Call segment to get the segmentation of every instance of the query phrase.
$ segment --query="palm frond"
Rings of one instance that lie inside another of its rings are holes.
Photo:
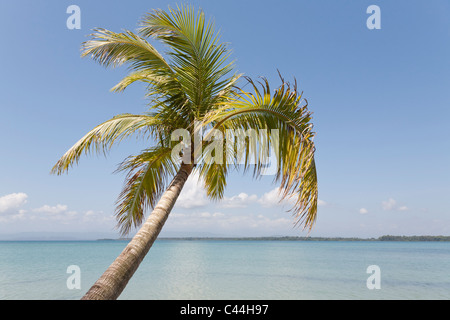
[[[203,141],[202,146],[202,152],[199,154],[200,158],[195,160],[199,163],[199,174],[202,178],[207,195],[209,199],[214,201],[222,200],[227,183],[227,175],[229,170],[230,170],[234,160],[234,151],[231,145],[226,143],[226,133],[222,132],[220,134],[220,139],[215,139],[212,141]]]
[[[59,175],[64,172],[68,171],[69,167],[78,162],[79,158],[83,153],[87,154],[92,151],[99,153],[105,153],[111,148],[114,143],[118,143],[125,138],[135,133],[148,134],[155,134],[156,126],[161,123],[157,118],[145,115],[138,115],[124,114],[115,117],[97,126],[89,132],[69,149],[58,161],[53,168],[51,172]]]
[[[255,134],[258,148],[251,148],[247,145],[244,151],[245,155],[244,170],[252,168],[256,178],[262,174],[268,159],[267,149],[261,148],[263,146],[272,145],[277,152],[278,166],[275,181],[280,183],[281,196],[285,199],[295,197],[295,204],[291,210],[296,219],[295,224],[298,225],[302,224],[311,229],[316,219],[317,207],[317,178],[314,157],[315,146],[313,141],[314,135],[312,131],[311,114],[307,108],[307,103],[296,89],[296,84],[292,86],[282,80],[282,85],[275,90],[272,94],[267,80],[263,79],[259,86],[249,78],[248,80],[254,89],[252,93],[241,90],[237,98],[222,107],[212,111],[205,117],[204,126],[211,124],[216,128],[222,130],[231,130],[244,132],[249,129],[264,130],[264,134]],[[272,129],[277,129],[279,140],[268,132]]]
[[[96,28],[91,36],[91,40],[84,42],[82,46],[82,57],[91,56],[93,60],[106,67],[116,67],[128,63],[133,70],[149,69],[156,73],[167,74],[172,74],[173,72],[170,66],[156,49],[144,39],[130,31],[126,31],[122,33],[117,33],[101,28]]]
[[[169,46],[171,50],[168,54],[172,61],[172,67],[176,74],[179,82],[192,103],[195,112],[198,117],[205,113],[212,105],[212,100],[234,80],[235,76],[227,77],[233,68],[233,62],[227,63],[230,53],[226,45],[219,42],[220,38],[219,34],[214,32],[214,23],[206,20],[204,12],[200,9],[197,13],[192,7],[182,6],[175,10],[170,8],[168,13],[162,10],[154,10],[146,15],[141,21],[139,32],[143,37],[152,37],[161,41]]]
[[[127,87],[135,82],[139,81],[147,83],[150,85],[154,83],[159,83],[166,80],[166,77],[156,74],[152,70],[145,69],[132,72],[121,80],[121,81],[110,90],[113,92],[123,92]]]
[[[173,161],[171,154],[172,148],[157,147],[146,150],[137,156],[129,157],[119,166],[118,171],[128,171],[126,182],[118,199],[115,213],[117,221],[117,225],[122,235],[128,234],[132,228],[140,225],[144,218],[144,214],[147,208],[154,208],[155,204],[167,187],[168,179],[176,173],[177,169],[177,163]]]

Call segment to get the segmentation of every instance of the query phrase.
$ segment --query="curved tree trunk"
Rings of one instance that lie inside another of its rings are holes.
[[[117,299],[124,289],[128,282],[151,247],[159,234],[173,207],[186,181],[192,170],[193,166],[191,165],[182,164],[180,169],[146,221],[137,233],[122,252],[103,274],[82,298],[82,300],[113,300]]]

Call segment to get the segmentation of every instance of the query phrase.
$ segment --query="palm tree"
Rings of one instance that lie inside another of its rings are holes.
[[[136,81],[146,83],[146,95],[150,101],[148,113],[138,115],[121,114],[99,125],[89,132],[67,151],[52,169],[52,173],[61,175],[77,162],[82,154],[106,152],[116,143],[134,134],[150,138],[153,144],[139,154],[126,158],[117,170],[127,172],[124,187],[117,201],[116,214],[118,228],[124,236],[134,228],[141,227],[124,250],[85,295],[82,299],[117,299],[158,236],[187,179],[192,172],[197,172],[203,183],[209,199],[220,200],[223,196],[229,170],[243,168],[245,172],[253,166],[253,177],[258,178],[263,174],[268,155],[262,148],[244,147],[243,160],[239,162],[235,147],[218,161],[208,161],[206,154],[218,156],[223,151],[230,151],[230,143],[209,152],[216,141],[213,132],[241,132],[250,129],[260,130],[277,129],[280,139],[275,139],[271,133],[256,135],[256,145],[261,147],[267,143],[277,150],[277,167],[274,179],[280,186],[281,198],[294,198],[292,210],[295,224],[311,229],[316,219],[317,205],[317,183],[311,115],[307,108],[307,102],[297,90],[296,82],[293,86],[281,79],[281,85],[272,92],[266,79],[257,83],[239,74],[233,73],[234,63],[229,61],[230,51],[226,45],[219,42],[219,34],[214,31],[214,22],[206,20],[204,12],[187,6],[167,10],[154,10],[142,17],[137,33],[126,31],[118,33],[103,29],[95,29],[89,40],[82,45],[82,56],[88,56],[105,67],[129,66],[131,72],[111,90],[119,93]],[[164,57],[148,42],[148,38],[161,41],[168,49]],[[173,141],[172,133],[179,129],[187,130],[190,141]],[[202,129],[206,133],[200,136],[203,144],[193,148],[195,137]],[[145,211],[150,208],[152,212],[144,223]],[[243,90],[248,84],[252,92]],[[178,149],[174,154],[176,142]]]

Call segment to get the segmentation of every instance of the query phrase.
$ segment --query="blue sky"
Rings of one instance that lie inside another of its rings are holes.
[[[449,234],[450,128],[448,124],[450,100],[450,4],[447,0],[427,1],[226,1],[190,1],[196,7],[202,7],[208,16],[213,17],[224,41],[230,43],[237,70],[251,77],[266,76],[273,86],[278,85],[277,68],[287,80],[296,78],[313,114],[316,137],[320,205],[316,224],[311,236],[344,236],[375,237],[386,234]],[[25,232],[54,232],[115,235],[114,203],[122,187],[123,175],[112,173],[119,162],[143,148],[143,142],[132,139],[113,149],[108,157],[84,157],[66,176],[49,175],[51,167],[70,146],[96,125],[119,113],[143,113],[146,108],[142,87],[131,87],[121,95],[108,92],[126,73],[126,68],[107,70],[88,59],[80,59],[80,46],[94,27],[101,27],[115,31],[126,29],[135,30],[139,17],[153,8],[166,8],[177,3],[164,1],[17,1],[0,2],[0,30],[2,42],[0,53],[0,235]],[[255,182],[251,176],[231,175],[223,203],[209,203],[193,180],[188,182],[163,231],[163,235],[202,234],[252,236],[275,235],[307,235],[302,230],[292,228],[293,219],[283,206],[277,205],[271,176]],[[68,30],[66,8],[74,3],[81,8],[81,30]],[[368,5],[377,4],[381,10],[381,30],[369,30],[366,25]]]

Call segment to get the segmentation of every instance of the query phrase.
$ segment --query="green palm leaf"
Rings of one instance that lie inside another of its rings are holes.
[[[268,82],[264,78],[260,88],[249,78],[247,79],[254,89],[253,94],[242,90],[238,97],[228,104],[210,112],[203,122],[204,127],[210,124],[222,130],[239,130],[243,132],[249,129],[277,129],[280,138],[277,142],[270,134],[264,135],[255,135],[259,146],[270,144],[277,150],[278,169],[274,181],[280,183],[282,199],[295,198],[295,204],[291,210],[296,218],[296,225],[302,224],[311,229],[316,219],[317,205],[318,198],[317,179],[314,157],[315,147],[313,141],[314,134],[312,131],[311,114],[307,109],[307,103],[302,105],[302,94],[298,93],[296,85],[292,87],[282,79],[282,85],[271,94]],[[257,149],[246,147],[244,168],[249,169],[252,162],[254,175],[257,179],[264,171],[264,165],[268,160],[268,153],[261,148]]]
[[[118,169],[118,171],[128,171],[125,181],[124,187],[118,198],[116,210],[117,225],[122,235],[128,234],[132,227],[138,227],[142,222],[144,218],[144,213],[147,208],[154,208],[157,201],[166,188],[169,178],[173,176],[177,172],[179,167],[171,156],[172,148],[157,147],[145,151],[137,156],[130,157],[123,162]]]
[[[96,153],[105,153],[111,148],[113,144],[118,143],[132,134],[139,133],[143,135],[148,134],[150,135],[155,134],[155,126],[161,122],[155,117],[144,115],[139,115],[123,114],[115,117],[99,125],[89,132],[68,150],[55,165],[52,169],[51,173],[61,174],[67,171],[71,165],[78,162],[79,158],[83,153],[87,154],[92,151]]]
[[[173,73],[169,65],[162,56],[152,45],[142,38],[130,31],[126,31],[122,33],[117,33],[101,28],[96,28],[91,36],[91,40],[84,42],[82,46],[82,57],[90,56],[99,63],[107,67],[116,67],[126,63],[134,70],[150,69],[158,73],[167,74]]]
[[[167,12],[160,10],[154,10],[142,19],[139,31],[142,36],[155,38],[168,45],[172,49],[168,54],[172,61],[172,67],[177,75],[178,80],[193,106],[195,116],[200,117],[210,108],[215,97],[222,92],[236,76],[226,77],[233,70],[233,62],[225,63],[229,57],[230,53],[225,44],[219,42],[219,34],[214,32],[214,22],[206,21],[204,12],[200,10],[196,14],[192,7],[186,7],[171,9]]]

